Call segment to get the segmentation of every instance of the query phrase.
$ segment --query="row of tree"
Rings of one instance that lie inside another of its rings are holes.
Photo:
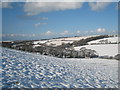
[[[110,37],[107,35],[100,35],[98,36],[91,37],[84,39],[82,39],[78,41],[74,41],[74,42],[70,44],[71,43],[66,44],[66,46],[81,46],[89,44],[87,43],[94,40],[96,40],[106,38]]]
[[[90,57],[88,58],[98,57],[98,55],[96,51],[90,49],[82,48],[80,50],[76,51],[73,49],[69,50],[71,49],[64,49],[60,47],[49,47],[45,46],[47,47],[37,47],[33,50],[35,50],[35,52],[37,52],[41,54],[46,55],[53,56],[61,58],[81,58]]]

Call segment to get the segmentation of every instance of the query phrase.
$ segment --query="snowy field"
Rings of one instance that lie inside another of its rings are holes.
[[[2,85],[3,83],[2,87],[5,88],[30,88],[117,88],[118,86],[118,62],[117,60],[97,59],[98,58],[90,59],[63,59],[52,57],[34,54],[32,53],[28,53],[14,50],[3,48],[2,55]]]
[[[110,38],[105,38],[92,41],[88,42],[88,44],[96,43],[99,44],[101,40],[107,40],[109,44],[110,43],[118,43],[118,37],[108,37]]]
[[[113,56],[113,57],[118,54],[118,47],[120,44],[109,44],[110,43],[118,43],[119,41],[118,42],[118,37],[108,37],[110,38],[106,38],[95,40],[88,42],[88,45],[81,46],[75,47],[74,48],[75,50],[79,50],[83,47],[86,47],[87,49],[91,49],[96,51],[97,52],[99,56]],[[99,41],[103,41],[104,43],[104,40],[107,40],[108,44],[100,44],[102,43]],[[94,44],[95,43],[97,44]],[[91,45],[92,44],[94,45]]]
[[[88,49],[90,49],[95,50],[98,54],[99,56],[103,56],[107,55],[110,56],[114,56],[118,54],[118,44],[102,44],[100,45],[86,45],[82,46],[74,47],[75,50],[80,50],[80,48],[85,47]]]
[[[83,36],[81,37],[75,37],[63,38],[55,39],[45,40],[41,40],[33,42],[34,46],[35,47],[40,46],[37,44],[42,44],[51,45],[55,46],[62,45],[62,43],[73,43],[75,41],[82,40],[80,39],[85,39],[90,37],[92,36]],[[93,35],[93,37],[95,36],[97,35]]]

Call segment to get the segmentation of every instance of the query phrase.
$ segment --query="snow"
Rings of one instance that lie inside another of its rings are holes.
[[[96,51],[99,55],[100,56],[114,56],[118,54],[118,45],[120,45],[120,44],[101,44],[100,43],[101,40],[108,40],[108,43],[110,42],[113,43],[117,42],[118,43],[118,37],[111,37],[107,38],[95,40],[88,42],[89,45],[80,46],[76,47],[73,48],[76,50],[80,50],[80,48],[85,47],[88,49],[91,49]],[[94,44],[95,43],[97,44]],[[91,45],[92,44],[94,45]]]
[[[80,50],[80,48],[85,47],[88,49],[91,49],[96,51],[99,55],[100,56],[106,56],[106,55],[110,56],[114,56],[118,54],[118,44],[102,44],[100,45],[86,45],[82,46],[74,47],[75,50]]]
[[[32,46],[34,47],[33,48],[41,46],[42,45],[37,44]]]
[[[62,45],[62,43],[73,43],[75,41],[82,40],[80,39],[85,39],[90,37],[92,36],[84,36],[80,37],[74,37],[62,38],[56,39],[44,40],[36,41],[32,43],[36,45],[39,44],[44,44],[48,45],[57,46]],[[95,35],[91,37],[97,36]]]
[[[68,59],[64,59],[52,57],[30,53],[19,51],[14,50],[5,48],[2,48],[2,78],[2,87],[5,88],[118,88],[118,61],[116,60],[100,59],[96,58],[92,59],[74,59],[76,58]]]
[[[117,42],[118,44],[118,37],[108,37],[110,38],[105,38],[92,41],[88,42],[88,44],[96,43],[99,44],[100,42],[98,41],[104,40],[108,40],[108,43],[112,42],[110,43],[116,43]]]
[[[56,41],[52,41],[45,44],[50,45],[58,46],[63,44],[61,43],[73,43],[73,41],[64,41],[54,40]]]
[[[48,40],[45,40],[41,41],[36,41],[32,43],[34,44],[43,44],[47,42],[48,42]]]

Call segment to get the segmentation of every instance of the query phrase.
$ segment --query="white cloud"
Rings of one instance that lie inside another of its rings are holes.
[[[62,35],[66,35],[70,34],[68,30],[65,30],[65,31],[60,34]]]
[[[11,2],[0,2],[0,8],[12,8]]]
[[[106,29],[104,28],[99,28],[98,27],[97,32],[102,33],[106,32]]]
[[[40,20],[48,20],[48,17],[43,17],[41,18],[37,18]]]
[[[113,33],[117,33],[119,31],[117,30],[112,30]]]
[[[111,2],[89,2],[89,7],[90,5],[91,10],[95,11],[99,11],[102,10],[107,7],[110,3]]]
[[[48,20],[48,17],[35,17],[24,15],[17,15],[18,18],[25,20]]]
[[[94,33],[96,31],[91,30],[90,33]]]
[[[33,25],[36,27],[40,27],[38,26],[49,24],[45,22],[46,23],[37,23]]]
[[[80,34],[80,30],[77,30],[77,34]]]
[[[81,2],[27,2],[24,6],[24,10],[27,14],[29,16],[35,15],[45,12],[57,11],[62,10],[69,10],[79,8],[81,8],[83,3]]]
[[[50,31],[48,31],[43,35],[48,36],[54,35],[54,33]]]

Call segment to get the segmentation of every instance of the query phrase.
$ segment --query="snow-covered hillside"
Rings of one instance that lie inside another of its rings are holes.
[[[14,50],[3,48],[2,51],[2,78],[2,86],[3,88],[7,87],[16,88],[117,88],[118,86],[118,62],[117,60],[99,59],[96,58],[92,59],[63,59],[34,54],[32,53],[28,53]]]
[[[77,41],[82,39],[86,39],[87,38],[97,36],[96,35],[92,36],[85,36],[79,37],[75,37],[61,38],[57,39],[43,40],[33,42],[35,48],[36,47],[39,45],[37,44],[43,44],[55,46],[61,45],[63,43],[74,43],[72,42]]]
[[[79,50],[83,47],[86,47],[87,49],[91,49],[96,51],[97,52],[99,56],[113,56],[113,57],[118,54],[118,47],[120,44],[118,44],[118,37],[111,37],[107,38],[95,40],[88,42],[88,45],[81,46],[75,47],[74,48],[75,50]],[[117,44],[114,44],[115,43]]]
[[[80,50],[80,48],[85,47],[88,49],[90,49],[95,50],[98,54],[100,56],[107,56],[105,55],[110,56],[114,56],[118,54],[118,44],[102,44],[100,45],[86,45],[82,46],[74,47],[75,50]]]
[[[95,44],[93,43],[99,44],[106,41],[107,39],[107,43],[118,43],[118,37],[110,37],[108,38],[100,39],[88,42],[88,44]]]

